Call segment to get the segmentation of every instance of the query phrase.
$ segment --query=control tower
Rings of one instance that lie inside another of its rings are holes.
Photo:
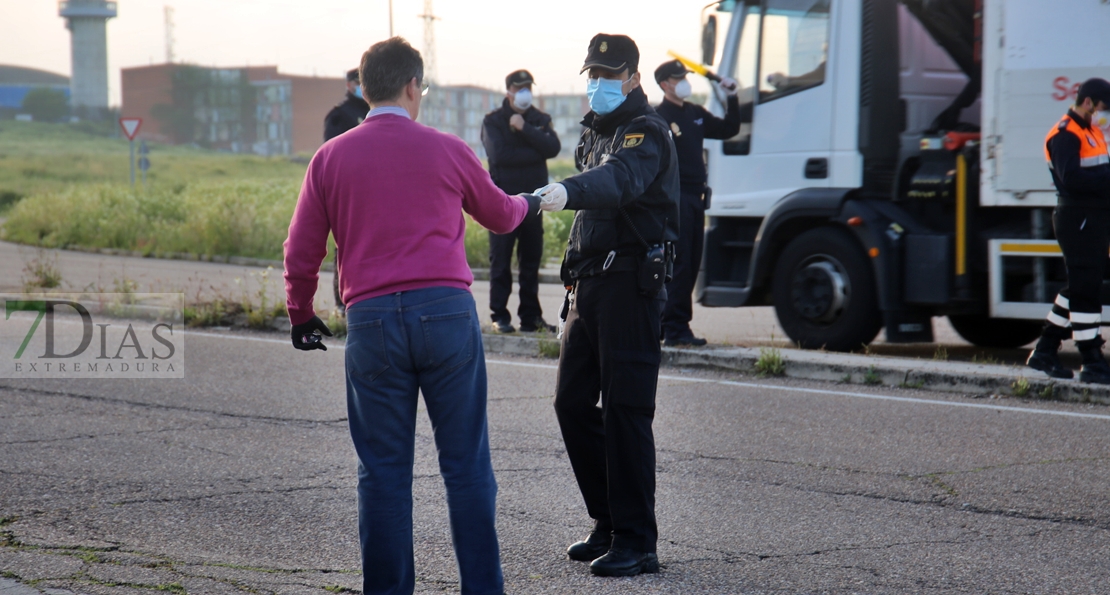
[[[109,97],[106,26],[107,19],[117,17],[117,2],[104,0],[62,0],[58,2],[60,16],[67,19],[67,27],[71,32],[71,103],[74,107],[97,108],[107,108]]]

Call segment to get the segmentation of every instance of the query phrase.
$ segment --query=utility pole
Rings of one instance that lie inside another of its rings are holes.
[[[388,0],[389,12],[389,34],[390,38],[394,37],[393,20],[393,0]]]
[[[175,43],[174,32],[174,8],[169,5],[164,5],[165,48],[166,60],[167,63],[173,63],[175,59],[174,47]]]

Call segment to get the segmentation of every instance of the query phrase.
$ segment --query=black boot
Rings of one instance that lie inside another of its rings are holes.
[[[612,534],[610,530],[595,530],[584,540],[574,543],[567,549],[567,555],[571,560],[589,562],[601,557],[608,552],[612,543]]]
[[[1052,378],[1071,379],[1074,375],[1071,370],[1063,366],[1058,354],[1063,339],[1062,335],[1068,331],[1052,324],[1051,327],[1047,326],[1044,333],[1027,359],[1026,365],[1036,370],[1044,372]]]
[[[643,573],[655,573],[659,571],[659,564],[657,556],[654,552],[639,552],[622,548],[612,548],[603,556],[593,561],[590,565],[591,573],[598,576],[633,576]]]
[[[1100,336],[1088,341],[1077,342],[1077,346],[1080,352],[1083,364],[1079,376],[1081,382],[1101,384],[1110,384],[1110,366],[1103,356],[1101,348],[1104,342]]]

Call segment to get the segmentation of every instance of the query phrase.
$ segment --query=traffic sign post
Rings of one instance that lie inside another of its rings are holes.
[[[133,187],[135,184],[135,153],[134,140],[142,124],[142,118],[119,118],[119,125],[129,140],[130,150],[130,182]],[[144,181],[145,179],[145,169],[144,171]]]
[[[144,140],[140,142],[138,167],[142,173],[142,183],[146,188],[147,182],[147,172],[150,167],[150,162],[147,156],[149,154],[149,150]]]

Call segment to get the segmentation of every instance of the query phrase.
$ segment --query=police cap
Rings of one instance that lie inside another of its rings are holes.
[[[510,88],[513,86],[523,86],[530,85],[534,83],[533,77],[529,71],[522,69],[513,72],[508,75],[505,80],[506,88]]]
[[[599,33],[590,42],[587,56],[580,73],[595,67],[618,72],[628,69],[632,72],[638,71],[639,50],[634,41],[629,36]]]
[[[1082,102],[1085,98],[1090,97],[1096,104],[1100,101],[1110,107],[1110,82],[1101,78],[1091,78],[1084,82],[1079,88],[1076,100],[1077,104]]]
[[[357,68],[349,70],[346,74],[346,78],[347,82],[354,82],[358,83],[360,79],[359,72]]]
[[[679,60],[672,60],[662,64],[656,69],[654,74],[656,83],[660,83],[664,80],[670,78],[680,78],[685,76],[690,72]]]

